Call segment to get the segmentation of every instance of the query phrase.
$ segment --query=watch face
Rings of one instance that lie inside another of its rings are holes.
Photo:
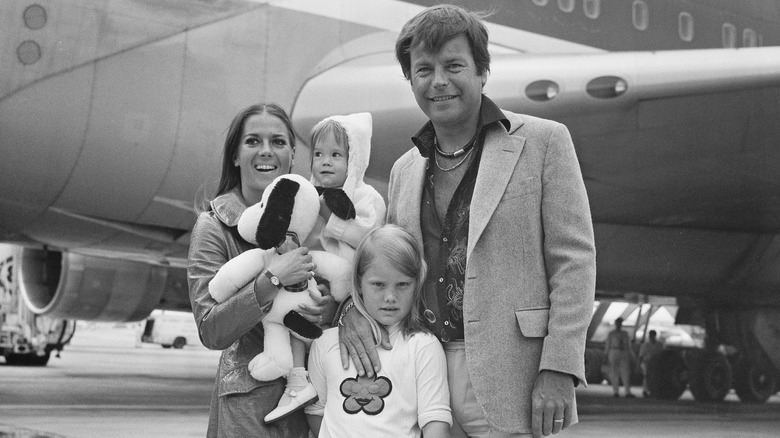
[[[278,287],[281,286],[281,283],[279,279],[274,275],[268,271],[266,269],[265,274],[269,279],[272,284],[273,285]]]

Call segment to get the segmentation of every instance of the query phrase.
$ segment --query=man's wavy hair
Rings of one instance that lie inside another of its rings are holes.
[[[411,64],[410,53],[419,46],[430,52],[437,53],[445,43],[460,35],[465,35],[469,43],[477,70],[476,74],[481,75],[490,71],[490,55],[488,51],[488,32],[482,20],[492,13],[471,12],[455,5],[437,5],[425,9],[407,22],[403,27],[396,42],[395,51],[397,59],[407,80],[411,80]]]

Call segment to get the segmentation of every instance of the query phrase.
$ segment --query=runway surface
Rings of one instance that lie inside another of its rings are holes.
[[[99,324],[91,327],[82,324],[60,358],[52,357],[47,367],[21,367],[0,365],[0,438],[95,437],[201,437],[205,435],[209,404],[219,352],[210,351],[200,346],[188,346],[181,350],[164,349],[157,345],[136,343],[136,327]],[[556,436],[593,438],[616,437],[683,437],[687,438],[738,437],[780,437],[780,398],[776,395],[766,405],[743,405],[732,393],[723,404],[702,404],[695,402],[687,391],[682,399],[673,402],[642,399],[612,399],[611,387],[595,384],[578,390],[580,423]],[[641,394],[641,388],[634,387],[635,394]]]

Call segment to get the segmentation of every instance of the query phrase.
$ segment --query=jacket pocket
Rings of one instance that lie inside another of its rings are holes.
[[[542,308],[533,308],[516,310],[515,312],[519,328],[523,336],[531,338],[544,337],[548,334],[549,307]]]
[[[276,383],[279,379],[272,381],[259,381],[250,376],[246,363],[244,365],[234,369],[225,374],[220,380],[218,392],[219,397],[222,397],[233,394],[238,394],[247,393],[258,387],[270,385]]]
[[[533,193],[541,191],[541,180],[537,177],[529,177],[516,182],[510,182],[505,192],[502,197],[502,201],[505,201],[516,198]]]

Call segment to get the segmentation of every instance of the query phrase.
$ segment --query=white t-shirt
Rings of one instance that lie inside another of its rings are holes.
[[[312,345],[309,358],[308,369],[311,380],[317,391],[320,401],[306,408],[306,413],[323,416],[319,437],[345,438],[349,437],[396,438],[421,436],[421,427],[431,421],[440,421],[452,424],[447,377],[446,359],[440,343],[434,336],[426,333],[417,333],[406,339],[397,325],[390,329],[390,340],[393,346],[392,350],[377,349],[382,366],[378,376],[372,378],[358,377],[355,366],[350,362],[349,370],[344,370],[341,364],[338,339],[338,328],[327,329]]]

